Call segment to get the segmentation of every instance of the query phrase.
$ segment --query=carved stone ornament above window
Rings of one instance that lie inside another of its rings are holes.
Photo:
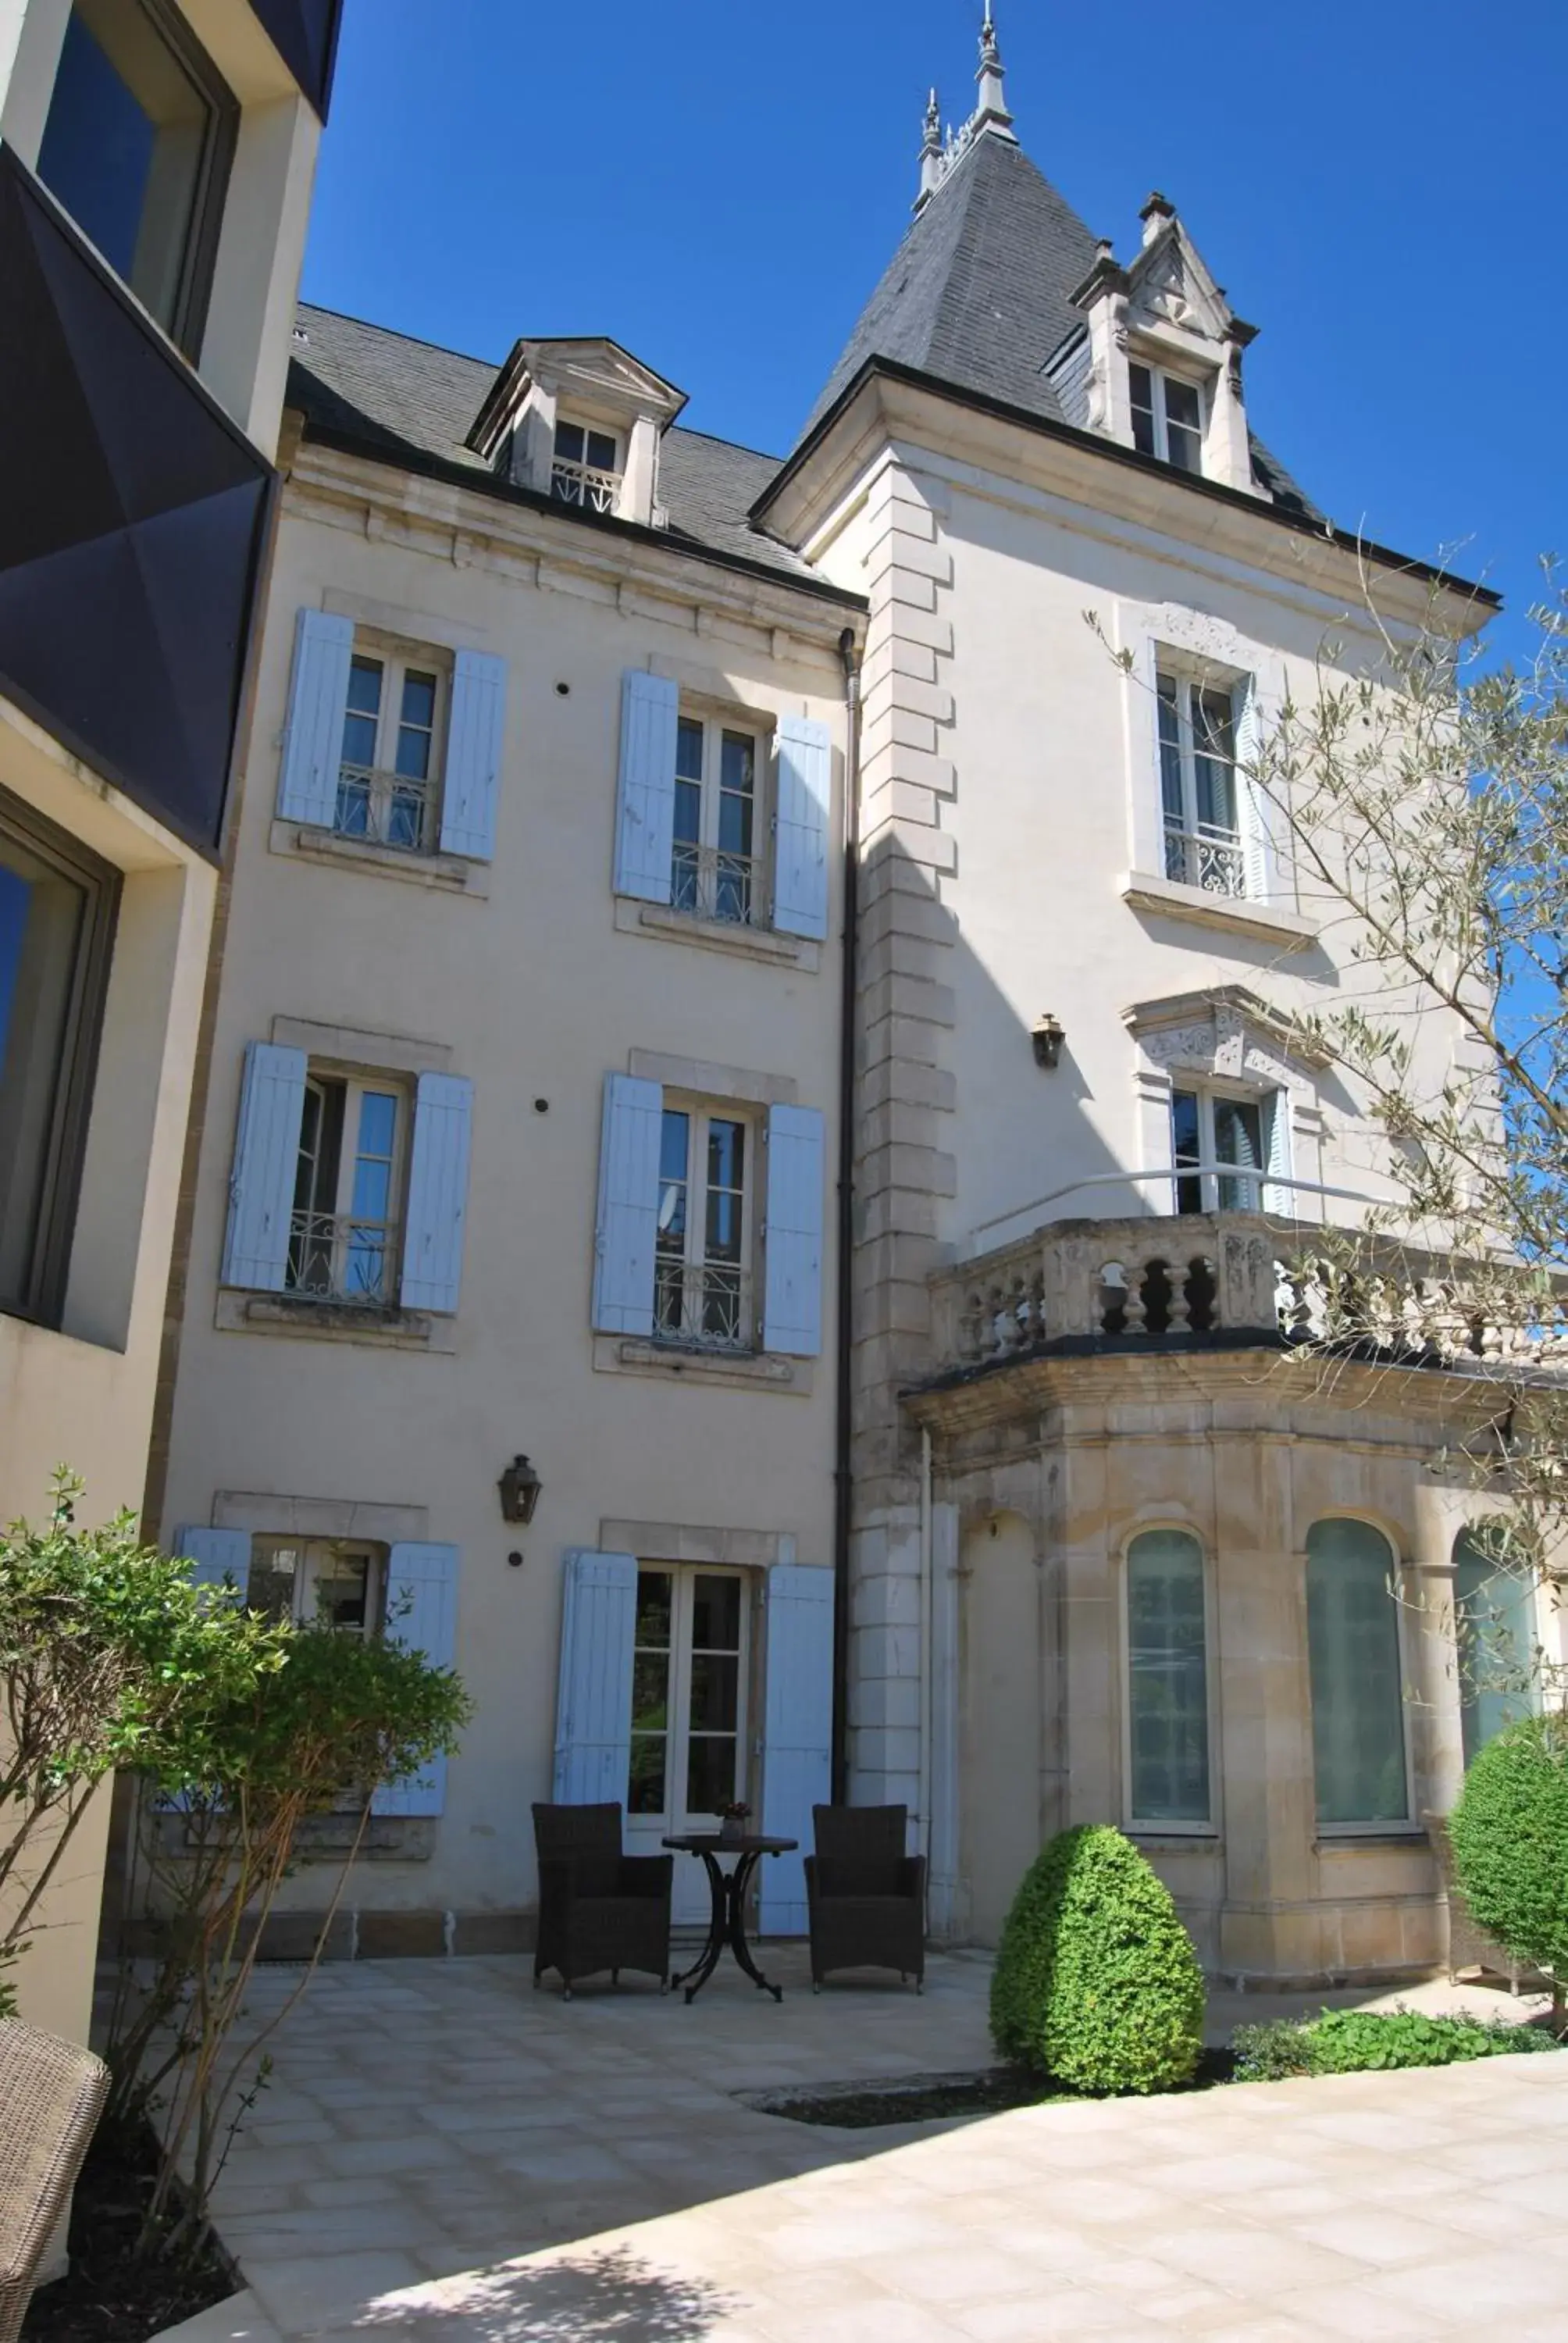
[[[1306,1097],[1315,1096],[1314,1070],[1327,1061],[1291,1030],[1283,1018],[1259,997],[1238,985],[1136,1005],[1124,1012],[1124,1021],[1150,1067],[1283,1090]]]

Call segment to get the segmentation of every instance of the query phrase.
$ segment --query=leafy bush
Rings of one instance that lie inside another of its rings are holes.
[[[1456,1875],[1474,1920],[1521,1962],[1549,1969],[1558,1982],[1558,2000],[1568,1982],[1568,1716],[1556,1713],[1521,1719],[1495,1736],[1473,1758],[1449,1826]]]
[[[1533,2027],[1497,2019],[1433,2016],[1401,2008],[1393,2012],[1324,2011],[1317,2019],[1304,2022],[1283,2020],[1236,2028],[1232,2037],[1237,2081],[1270,2081],[1302,2076],[1441,2066],[1495,2056],[1556,2048],[1553,2036]]]
[[[1141,1855],[1121,1833],[1109,1826],[1080,1826],[1061,1833],[1046,1846],[1023,1880],[1004,1928],[991,1989],[990,2030],[1000,2056],[1086,2093],[1146,2093],[1176,2087],[1192,2077],[1201,2052],[1205,1989],[1197,1957],[1168,1891]]]

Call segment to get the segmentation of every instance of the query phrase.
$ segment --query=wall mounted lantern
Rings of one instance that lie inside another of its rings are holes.
[[[503,1519],[508,1522],[526,1524],[532,1522],[542,1486],[541,1479],[527,1455],[518,1454],[501,1475],[498,1484]]]
[[[1049,1013],[1040,1019],[1032,1029],[1031,1036],[1035,1061],[1042,1070],[1052,1071],[1058,1067],[1065,1037],[1065,1029],[1055,1016]]]

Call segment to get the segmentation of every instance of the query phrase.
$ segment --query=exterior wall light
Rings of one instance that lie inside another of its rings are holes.
[[[533,1467],[528,1456],[519,1454],[513,1459],[501,1476],[498,1484],[503,1519],[508,1523],[527,1524],[532,1522],[542,1486],[540,1475]]]
[[[1040,1068],[1050,1071],[1058,1067],[1065,1037],[1065,1029],[1055,1016],[1048,1013],[1040,1019],[1032,1029],[1031,1037],[1035,1061]]]

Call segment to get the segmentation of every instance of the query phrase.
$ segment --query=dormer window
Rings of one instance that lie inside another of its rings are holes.
[[[1203,426],[1201,393],[1196,385],[1179,377],[1134,361],[1128,367],[1134,447],[1140,451],[1190,474],[1201,475]]]
[[[615,510],[622,479],[619,444],[614,434],[559,418],[555,426],[551,490],[554,499],[607,514]]]

